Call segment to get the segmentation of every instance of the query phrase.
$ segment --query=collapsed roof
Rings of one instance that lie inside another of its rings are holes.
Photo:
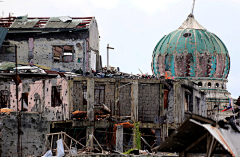
[[[64,29],[73,29],[71,28],[79,29],[88,28],[90,24],[90,22],[95,18],[93,17],[72,17],[68,16],[50,17],[29,17],[26,15],[27,16],[9,17],[0,18],[0,27],[5,27],[10,29],[8,30],[15,29],[47,29],[51,28]]]

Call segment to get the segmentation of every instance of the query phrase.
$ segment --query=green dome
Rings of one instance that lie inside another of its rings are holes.
[[[229,72],[230,66],[230,60],[227,48],[221,40],[214,34],[208,31],[197,22],[192,14],[190,14],[187,19],[180,28],[163,37],[157,44],[153,52],[151,65],[153,74],[158,75],[165,74],[165,71],[170,71],[172,75],[176,77],[204,77],[223,78],[227,78]]]

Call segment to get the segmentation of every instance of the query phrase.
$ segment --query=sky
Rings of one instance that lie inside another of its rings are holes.
[[[193,0],[40,0],[2,0],[0,10],[5,17],[11,12],[14,16],[19,16],[28,15],[30,17],[47,17],[60,16],[83,17],[95,16],[98,24],[100,39],[100,53],[102,56],[102,65],[106,65],[107,60],[106,49],[108,43],[115,50],[110,50],[110,65],[116,67],[120,67],[120,71],[136,74],[140,73],[138,68],[144,73],[152,74],[151,69],[151,59],[153,50],[159,40],[165,35],[177,29],[186,19],[192,8]],[[239,67],[240,69],[240,48],[240,22],[239,18],[240,12],[240,0],[196,0],[195,4],[194,13],[195,19],[204,27],[209,31],[217,35],[225,44],[229,52],[231,63],[228,79],[227,89],[232,95],[236,99],[240,94],[240,84],[238,80],[240,77]]]

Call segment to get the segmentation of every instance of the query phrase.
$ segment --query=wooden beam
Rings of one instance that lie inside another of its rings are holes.
[[[212,138],[210,148],[207,150],[209,150],[207,156],[207,157],[211,157],[213,153],[213,151],[215,148],[217,142],[215,138],[213,136]]]
[[[183,152],[185,152],[189,150],[195,146],[205,138],[207,137],[208,133],[206,133],[196,141],[186,148]]]
[[[207,140],[207,149],[206,156],[208,157],[210,147],[212,138],[212,135],[208,133]]]

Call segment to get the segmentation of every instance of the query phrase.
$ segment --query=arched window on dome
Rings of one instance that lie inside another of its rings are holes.
[[[208,88],[211,88],[211,82],[208,82]]]
[[[218,88],[219,88],[219,83],[216,83],[215,87]]]
[[[198,87],[202,87],[202,82],[198,82]]]

